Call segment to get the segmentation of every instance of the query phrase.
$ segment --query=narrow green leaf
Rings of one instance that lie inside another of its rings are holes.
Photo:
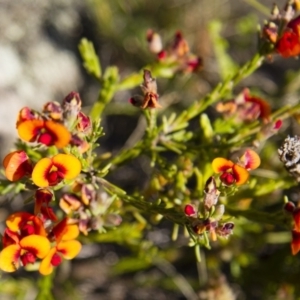
[[[78,47],[80,53],[83,60],[83,65],[85,69],[86,69],[88,73],[94,76],[98,79],[100,79],[102,74],[100,61],[96,53],[92,42],[91,42],[85,38],[82,38],[80,42]]]

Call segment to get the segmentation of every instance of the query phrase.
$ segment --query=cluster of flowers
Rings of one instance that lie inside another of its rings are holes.
[[[194,54],[190,52],[189,46],[186,40],[180,31],[177,31],[174,36],[172,43],[168,47],[163,47],[162,40],[159,34],[150,29],[149,29],[147,33],[148,48],[152,53],[156,54],[159,62],[166,64],[169,66],[174,65],[174,72],[179,72],[190,73],[199,71],[202,67],[202,59]]]
[[[300,54],[300,16],[295,17],[296,13],[300,10],[300,0],[293,0],[288,2],[282,11],[275,5],[272,11],[272,16],[270,20],[266,23],[262,31],[262,36],[270,42],[273,46],[276,52],[280,54],[282,57],[286,57],[297,56]]]
[[[21,150],[17,150],[10,153],[4,158],[3,163],[6,178],[12,182],[22,182],[27,190],[34,191],[34,213],[22,212],[16,212],[9,216],[6,221],[7,226],[3,235],[3,249],[0,254],[0,269],[7,272],[12,272],[23,266],[40,261],[39,272],[44,275],[50,274],[55,266],[59,265],[63,258],[72,259],[79,254],[81,247],[80,242],[76,240],[80,232],[87,234],[90,229],[100,229],[105,223],[100,216],[96,216],[101,205],[101,213],[105,213],[111,203],[108,198],[106,193],[99,193],[96,188],[81,171],[87,159],[91,156],[87,155],[85,160],[84,155],[91,146],[93,133],[91,119],[81,111],[81,100],[78,93],[72,92],[63,100],[62,106],[57,102],[50,102],[44,105],[42,112],[38,112],[26,107],[20,110],[17,120],[17,129],[20,139],[30,144],[19,144]],[[68,216],[59,221],[50,203],[57,197],[56,191],[64,187],[64,191],[59,202],[60,207]],[[109,222],[116,226],[121,222],[120,218],[108,215]],[[71,193],[66,192],[65,186],[71,187]]]
[[[225,206],[222,204],[218,204],[219,198],[221,192],[216,183],[216,179],[212,176],[206,182],[204,193],[205,195],[198,210],[191,204],[187,204],[184,209],[185,214],[188,218],[188,224],[197,235],[201,235],[205,232],[209,233],[214,242],[218,236],[227,238],[233,231],[234,223],[222,219],[225,212]],[[247,149],[236,164],[235,163],[227,159],[219,157],[214,159],[212,163],[213,172],[220,174],[219,179],[222,185],[227,187],[232,186],[239,186],[246,183],[249,177],[249,170],[253,170],[259,167],[260,163],[260,159],[257,153],[251,149]]]

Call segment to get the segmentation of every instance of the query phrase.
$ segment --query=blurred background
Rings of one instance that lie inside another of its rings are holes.
[[[99,84],[84,71],[78,50],[80,38],[85,37],[92,41],[100,58],[103,69],[111,65],[117,65],[122,78],[156,60],[147,48],[146,33],[150,27],[161,35],[165,45],[171,40],[176,30],[180,30],[189,43],[192,52],[203,57],[204,67],[200,73],[157,80],[162,103],[172,104],[171,110],[179,111],[207,93],[220,81],[220,67],[216,53],[215,41],[221,36],[227,44],[228,53],[236,64],[241,64],[251,58],[257,48],[257,28],[267,17],[273,1],[181,0],[160,1],[124,0],[63,0],[41,1],[35,0],[19,1],[0,0],[0,153],[1,159],[12,148],[16,138],[15,123],[18,112],[24,105],[40,110],[47,101],[60,101],[71,91],[79,91],[87,110],[96,99],[99,88]],[[154,266],[143,265],[134,272],[125,264],[117,264],[130,253],[127,248],[110,243],[86,245],[70,271],[71,266],[66,263],[55,278],[54,291],[57,299],[121,299],[136,300],[194,299],[192,294],[182,292],[191,285],[198,291],[202,281],[209,282],[198,294],[199,299],[219,300],[248,299],[299,299],[292,296],[300,263],[289,256],[290,248],[286,243],[276,247],[265,245],[252,234],[262,229],[252,226],[247,240],[231,238],[231,251],[217,249],[207,252],[206,264],[196,264],[193,249],[186,247],[187,239],[182,236],[175,242],[170,242],[171,229],[167,222],[148,231],[147,238],[163,249],[169,249],[169,259],[174,263],[159,262]],[[297,102],[300,83],[298,71],[300,64],[296,59],[285,60],[275,57],[235,88],[237,93],[244,87],[249,87],[271,102],[273,107],[277,108],[284,104]],[[129,105],[128,100],[136,90],[118,92],[109,107],[105,110],[103,124],[106,134],[101,141],[102,152],[119,150],[128,140],[140,122],[140,112]],[[12,276],[3,275],[0,284],[0,299],[34,299],[36,275],[20,271]],[[148,175],[141,161],[139,166],[131,166],[116,175],[115,181],[126,189],[139,184],[138,178],[141,174]],[[299,132],[298,123],[294,121],[285,125],[291,134]],[[0,215],[1,221],[5,219],[7,207],[4,200]],[[23,202],[17,201],[14,207],[21,207]],[[289,257],[289,261],[283,264],[283,257]],[[128,260],[127,264],[136,262]]]

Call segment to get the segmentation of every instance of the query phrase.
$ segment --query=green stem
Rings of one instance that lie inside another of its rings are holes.
[[[117,90],[117,84],[119,80],[118,68],[112,66],[112,67],[107,68],[104,75],[102,79],[102,86],[98,96],[97,100],[92,107],[90,112],[89,114],[92,120],[94,121],[98,119],[101,115],[104,109],[107,105],[112,99],[114,95]]]
[[[242,66],[237,72],[222,83],[218,84],[210,94],[201,99],[197,101],[186,110],[181,113],[176,120],[173,125],[174,129],[183,122],[186,122],[200,114],[209,106],[215,103],[226,96],[228,92],[230,92],[236,84],[253,73],[256,69],[260,67],[265,57],[260,55],[262,54],[257,53],[253,58]]]
[[[51,291],[52,289],[53,284],[53,280],[55,272],[53,270],[52,274],[51,274],[47,276],[41,276],[38,282],[38,293],[35,299],[36,300],[54,300],[54,298]]]
[[[250,221],[257,222],[257,223],[270,224],[277,225],[282,227],[286,227],[287,223],[287,219],[282,212],[276,213],[270,213],[259,211],[249,209],[247,210],[242,210],[233,208],[229,206],[226,206],[226,213],[227,213],[232,216],[237,217],[243,217]]]

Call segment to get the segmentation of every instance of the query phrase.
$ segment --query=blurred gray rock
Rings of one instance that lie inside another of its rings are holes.
[[[60,1],[41,1],[29,0],[25,1],[3,0],[0,3],[0,140],[1,144],[0,153],[1,158],[12,148],[16,137],[15,123],[19,109],[26,105],[40,110],[44,103],[51,100],[59,101],[72,90],[78,90],[82,84],[79,62],[75,53],[68,50],[67,41],[72,38],[76,39],[80,30],[79,13],[82,8],[81,0],[70,1],[66,0]],[[55,42],[58,38],[50,34],[65,37],[66,41],[61,45]],[[69,47],[73,51],[77,51],[76,47]],[[53,27],[55,30],[46,30]]]

